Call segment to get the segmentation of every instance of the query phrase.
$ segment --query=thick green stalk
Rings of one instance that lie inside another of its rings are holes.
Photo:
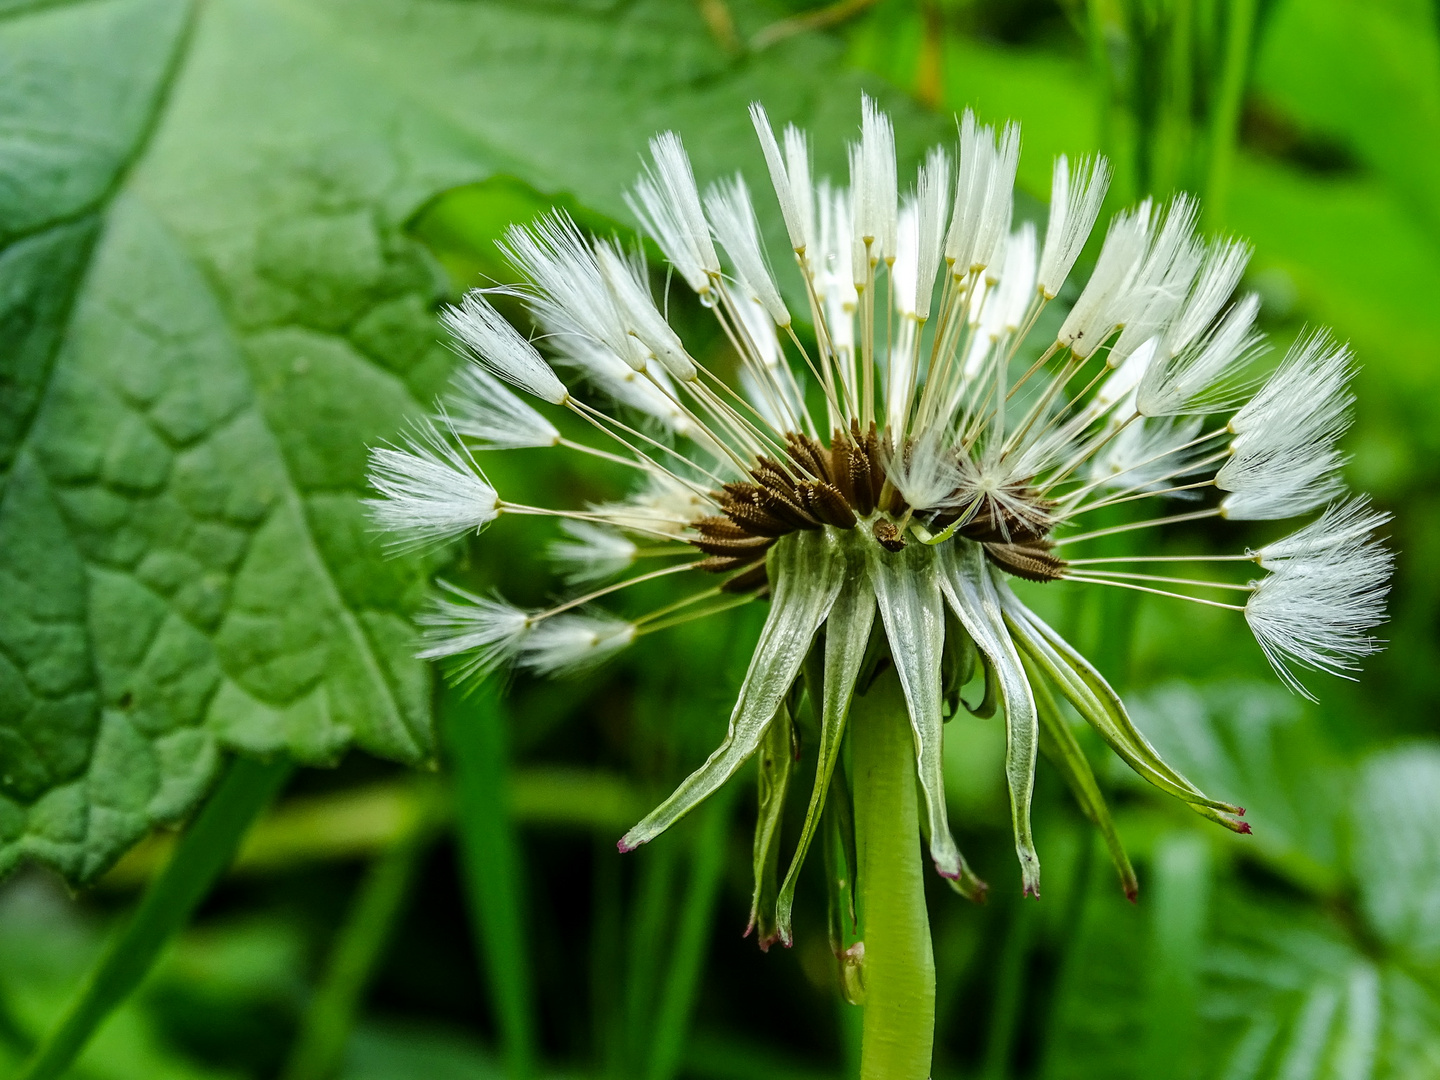
[[[492,686],[486,686],[467,698],[456,692],[447,693],[442,711],[445,743],[450,760],[457,834],[473,929],[492,995],[507,1077],[524,1080],[535,1073],[536,1053],[535,1019],[527,945],[521,859],[510,808],[508,761],[503,713]]]
[[[873,684],[867,694],[855,700],[851,719],[860,914],[865,951],[862,971],[865,997],[861,1062],[861,1080],[927,1080],[930,1074],[934,1028],[935,974],[925,897],[916,792],[915,748],[901,687],[892,668]]]
[[[332,947],[322,980],[308,1009],[283,1074],[286,1080],[325,1080],[337,1072],[365,990],[389,940],[417,872],[436,818],[434,792],[417,792],[410,820],[388,850],[375,860],[365,878]]]
[[[187,922],[231,860],[248,828],[291,773],[291,764],[283,758],[268,762],[236,757],[184,835],[169,862],[150,885],[132,916],[112,941],[56,1028],[44,1039],[17,1075],[15,1080],[51,1080],[67,1070],[108,1015],[127,998],[148,973],[165,945]]]

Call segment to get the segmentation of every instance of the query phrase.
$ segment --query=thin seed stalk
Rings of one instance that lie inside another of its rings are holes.
[[[862,1080],[926,1080],[930,1075],[935,1009],[935,971],[925,899],[917,803],[914,742],[898,678],[892,668],[879,678],[865,695],[855,699],[851,715],[860,916],[865,950],[862,971],[865,997],[860,1073]]]

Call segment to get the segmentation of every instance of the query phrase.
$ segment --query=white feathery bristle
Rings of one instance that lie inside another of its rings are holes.
[[[809,248],[813,234],[813,207],[811,199],[808,148],[804,135],[792,125],[785,130],[785,152],[783,156],[772,129],[766,110],[759,102],[752,102],[750,112],[793,249],[799,254]]]
[[[1204,425],[1201,417],[1186,417],[1136,421],[1123,428],[1090,464],[1090,480],[1102,488],[1140,491],[1169,486],[1168,482],[1191,473],[1198,456],[1195,448],[1182,449],[1195,440]],[[1192,492],[1180,492],[1175,497],[1194,497]]]
[[[909,436],[909,408],[912,396],[910,389],[915,370],[916,339],[922,326],[912,316],[901,320],[896,329],[888,354],[885,372],[885,409],[890,430],[901,440]]]
[[[893,261],[896,252],[898,207],[898,183],[893,130],[889,118],[868,95],[862,93],[862,113],[861,136],[851,160],[853,230],[856,247],[863,251],[868,240],[870,261]]]
[[[1147,251],[1153,212],[1151,200],[1145,200],[1138,208],[1119,213],[1112,219],[1094,269],[1088,281],[1057,334],[1058,343],[1068,347],[1079,357],[1087,357],[1109,337],[1122,317],[1130,283],[1134,278]]]
[[[1022,324],[1035,291],[1036,257],[1036,231],[1033,223],[1025,222],[1007,240],[1001,262],[998,291],[993,302],[997,328],[1000,333],[1009,334],[1017,332]]]
[[[734,308],[745,339],[765,367],[774,369],[782,360],[782,353],[776,325],[763,302],[747,280],[737,275],[734,283],[735,301]]]
[[[713,504],[693,489],[669,477],[652,474],[645,487],[624,501],[596,504],[589,507],[587,512],[615,528],[649,534],[662,533],[680,536],[693,521],[700,517],[714,512]]]
[[[897,314],[912,320],[917,318],[919,263],[919,213],[915,200],[909,196],[902,201],[897,222],[897,236],[896,255],[891,271],[893,300]]]
[[[432,420],[417,421],[399,448],[381,447],[371,449],[368,480],[384,498],[365,500],[377,525],[398,537],[391,547],[400,551],[422,548],[474,531],[479,532],[499,515],[498,495],[466,449],[455,440],[438,430]]]
[[[1037,277],[1037,287],[1046,300],[1054,299],[1059,293],[1093,228],[1107,192],[1111,174],[1109,163],[1104,157],[1081,158],[1072,174],[1067,156],[1062,154],[1055,161],[1052,182],[1052,196],[1045,240]]]
[[[1197,207],[1194,199],[1182,194],[1170,206],[1156,232],[1145,259],[1127,290],[1119,321],[1122,327],[1120,334],[1107,355],[1106,364],[1115,369],[1140,345],[1163,330],[1180,311],[1184,304],[1203,262],[1205,247],[1194,235]]]
[[[738,272],[756,292],[778,327],[791,325],[791,316],[777,289],[763,251],[756,219],[748,188],[742,176],[738,174],[729,180],[719,181],[708,189],[705,196],[705,205],[714,234],[728,253]]]
[[[832,189],[827,181],[822,179],[818,187],[820,255],[815,275],[815,289],[824,309],[826,326],[835,349],[847,354],[853,351],[855,339],[854,318],[859,303],[851,267],[853,244],[851,231],[852,221],[849,193],[845,188]]]
[[[796,396],[797,380],[780,372],[784,361],[775,323],[762,302],[744,278],[737,276],[734,282],[735,296],[734,307],[742,339],[748,344],[748,350],[760,363],[759,369],[751,362],[742,363],[738,371],[742,391],[746,399],[776,431],[799,430],[805,410],[804,402]]]
[[[470,290],[457,306],[446,306],[441,313],[442,322],[477,360],[499,378],[541,399],[554,404],[564,404],[568,398],[567,389],[531,343],[497,312],[480,290]]]
[[[662,367],[654,367],[643,373],[637,371],[603,345],[585,337],[556,338],[557,349],[556,362],[579,372],[586,381],[618,403],[633,409],[656,421],[665,429],[678,436],[690,439],[714,455],[720,453],[709,436],[678,404],[673,387]]]
[[[1273,570],[1282,563],[1299,558],[1313,557],[1344,548],[1362,547],[1372,542],[1372,534],[1391,520],[1391,514],[1373,508],[1366,496],[1356,496],[1332,504],[1314,521],[1293,533],[1258,549],[1255,554],[1261,566]]]
[[[482,678],[513,658],[531,627],[531,616],[523,610],[501,600],[474,595],[442,581],[441,586],[457,599],[435,598],[428,608],[418,613],[416,621],[422,628],[420,649],[416,654],[419,659],[442,659],[458,656],[465,657],[453,673],[460,679]]]
[[[1032,443],[1019,454],[1004,454],[999,446],[988,447],[976,458],[969,455],[960,456],[955,463],[960,475],[960,487],[974,496],[986,496],[1003,512],[995,522],[1003,534],[1008,534],[1008,521],[1043,534],[1055,525],[1056,521],[1046,510],[1025,497],[1023,493],[1030,466],[1024,459],[1028,455],[1039,455],[1046,452]]]
[[[561,614],[536,621],[520,645],[519,665],[540,675],[576,674],[590,669],[602,663],[633,642],[636,629],[632,623],[609,616],[590,614]]]
[[[508,288],[507,292],[525,298],[538,323],[545,327],[553,339],[579,338],[602,343],[636,371],[644,370],[648,354],[639,341],[630,335],[612,289],[606,284],[592,246],[564,211],[553,211],[537,219],[529,228],[512,224],[500,246],[519,273],[529,282],[529,286]]]
[[[1279,519],[1305,513],[1331,500],[1344,489],[1338,472],[1345,459],[1334,446],[1348,426],[1353,395],[1346,389],[1353,370],[1349,349],[1317,333],[1297,343],[1280,367],[1229,423],[1236,434],[1231,446],[1232,454],[1216,475],[1216,486],[1230,493],[1222,502],[1222,515],[1233,520]]]
[[[955,277],[962,277],[970,271],[970,253],[973,249],[995,159],[993,128],[979,126],[973,112],[967,108],[961,117],[958,160],[952,208],[943,253]]]
[[[555,360],[558,365],[575,370],[589,383],[616,401],[651,417],[672,431],[685,414],[655,383],[665,378],[663,371],[650,373],[655,379],[637,371],[606,346],[588,338],[557,336]]]
[[[691,382],[698,378],[698,369],[687,353],[683,343],[656,306],[648,287],[647,272],[642,259],[638,262],[625,256],[617,243],[596,240],[593,251],[602,277],[610,290],[628,336],[638,342],[647,356],[653,356],[669,374],[683,382]]]
[[[992,166],[989,173],[984,210],[980,215],[972,249],[970,271],[978,271],[988,267],[999,257],[1001,246],[1008,235],[1013,215],[1013,192],[1020,148],[1020,130],[1017,124],[1008,123],[1001,133]]]
[[[1235,239],[1223,238],[1211,243],[1205,253],[1203,262],[1193,288],[1181,311],[1165,332],[1160,355],[1174,356],[1185,348],[1212,323],[1234,291],[1252,254],[1249,245]]]
[[[1148,366],[1137,388],[1137,410],[1145,416],[1161,416],[1187,412],[1218,411],[1232,405],[1234,376],[1243,363],[1254,356],[1263,339],[1253,326],[1259,307],[1258,295],[1251,293],[1243,297],[1203,336],[1195,339],[1180,353],[1172,357],[1157,355]]]
[[[1245,608],[1245,616],[1260,646],[1281,679],[1295,691],[1313,700],[1313,696],[1300,682],[1293,668],[1297,666],[1344,676],[1356,669],[1358,660],[1379,650],[1379,643],[1367,632],[1384,621],[1386,595],[1394,557],[1377,541],[1366,540],[1310,552],[1280,561],[1269,575],[1257,583]]]
[[[802,234],[808,241],[813,241],[815,234],[815,209],[814,188],[811,168],[808,137],[804,131],[793,124],[788,124],[784,133],[787,176],[790,182],[794,203],[800,219]]]
[[[554,446],[560,441],[560,433],[548,420],[477,363],[464,361],[452,379],[451,386],[442,403],[451,428],[456,434],[464,437],[472,448],[491,450]]]
[[[706,294],[721,270],[702,209],[698,190],[691,165],[680,138],[675,132],[663,132],[650,141],[653,164],[646,165],[632,192],[625,195],[627,203],[670,262],[696,293]]]
[[[940,266],[943,244],[947,230],[951,174],[949,157],[941,147],[931,149],[918,174],[914,204],[917,211],[915,261],[912,273],[904,276],[913,279],[914,300],[913,313],[921,321],[928,319],[933,298],[935,278]]]
[[[999,287],[990,285],[983,279],[973,287],[966,299],[966,318],[971,328],[962,370],[966,381],[972,380],[979,375],[1003,334],[1001,323],[1001,314],[996,303]]]
[[[559,570],[566,583],[573,586],[592,583],[612,578],[632,565],[637,557],[638,548],[634,541],[613,529],[589,521],[561,521],[561,528],[567,538],[551,542],[548,548],[549,557]]]
[[[968,300],[967,317],[974,329],[968,343],[963,370],[966,379],[974,379],[985,365],[986,358],[1001,339],[1018,331],[1028,311],[1035,287],[1036,234],[1033,224],[1026,222],[1008,238],[1003,254],[993,267],[998,283],[993,282],[989,273],[977,283]]]
[[[798,425],[798,418],[801,414],[793,390],[786,379],[767,379],[756,373],[751,366],[741,366],[737,374],[740,387],[751,407],[776,431],[794,430]],[[761,311],[768,324],[770,318]]]
[[[1097,419],[1114,410],[1118,414],[1111,417],[1111,422],[1117,424],[1134,411],[1134,391],[1152,361],[1159,343],[1159,338],[1152,338],[1139,346],[1112,372],[1101,383],[1088,408],[1089,415]],[[1126,403],[1124,408],[1116,409],[1122,402]]]
[[[951,505],[950,500],[961,481],[961,474],[948,441],[941,436],[928,432],[908,446],[903,453],[893,456],[887,465],[887,476],[909,505],[919,512]]]

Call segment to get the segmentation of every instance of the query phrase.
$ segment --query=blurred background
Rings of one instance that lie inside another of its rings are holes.
[[[1043,900],[1021,903],[1003,783],[1003,723],[961,715],[947,729],[947,785],[957,838],[992,891],[982,907],[929,883],[939,981],[936,1079],[1440,1077],[1440,577],[1424,568],[1440,550],[1440,303],[1440,6],[1425,0],[577,0],[263,0],[257,4],[92,0],[75,5],[2,5],[0,49],[42,65],[95,54],[82,97],[149,98],[125,80],[150,63],[162,88],[133,139],[101,124],[85,137],[123,142],[130,172],[102,201],[108,235],[135,229],[136,205],[170,232],[220,298],[288,461],[313,456],[304,505],[319,515],[318,491],[361,492],[364,451],[442,388],[450,362],[431,317],[437,303],[505,270],[492,245],[505,226],[559,203],[596,230],[631,228],[621,197],[649,134],[681,129],[702,184],[738,167],[764,178],[744,107],[751,98],[813,130],[818,170],[840,175],[862,87],[893,111],[905,174],[930,142],[953,142],[955,111],[1023,125],[1017,214],[1043,221],[1053,155],[1104,152],[1117,165],[1108,212],[1146,195],[1198,194],[1207,228],[1246,235],[1256,248],[1248,275],[1277,354],[1308,327],[1325,325],[1353,343],[1360,367],[1348,478],[1390,513],[1399,563],[1383,652],[1355,683],[1316,678],[1317,705],[1284,692],[1237,618],[1193,606],[1052,584],[1024,594],[1122,690],[1144,732],[1202,788],[1247,806],[1254,836],[1233,837],[1147,789],[1097,743],[1086,743],[1141,877],[1139,903],[1126,903],[1100,843],[1054,772],[1040,766],[1035,830],[1046,873]],[[106,1023],[74,1074],[95,1079],[560,1077],[839,1080],[855,1072],[859,1014],[839,997],[817,863],[801,881],[794,948],[762,953],[747,939],[754,768],[669,836],[621,858],[614,840],[717,743],[764,612],[756,605],[647,639],[597,674],[551,684],[516,678],[467,696],[433,686],[438,749],[410,769],[356,749],[295,773],[224,879],[144,984]],[[0,884],[0,1070],[9,1070],[49,1026],[174,842],[162,828],[73,893],[51,869],[27,864]],[[559,588],[542,552],[551,528],[508,519],[463,552],[398,569],[372,552],[345,565],[398,609],[414,608],[428,571],[538,605]],[[622,495],[624,476],[526,450],[487,461],[499,491],[540,506]],[[399,390],[306,375],[293,336],[344,339]],[[1159,537],[1165,549],[1232,551],[1275,535],[1258,523]],[[282,743],[239,732],[220,744],[270,751]],[[407,669],[419,716],[426,712],[425,674]],[[778,213],[761,197],[765,230],[779,236]]]

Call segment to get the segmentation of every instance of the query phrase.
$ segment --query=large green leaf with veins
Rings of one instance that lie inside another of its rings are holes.
[[[11,5],[0,17],[0,597],[0,873],[33,856],[80,882],[92,879],[153,824],[178,820],[204,792],[224,748],[328,763],[351,746],[414,764],[431,756],[430,675],[410,657],[409,614],[423,594],[426,564],[384,559],[362,513],[366,447],[389,436],[436,393],[452,362],[433,325],[444,277],[404,224],[434,194],[502,172],[616,214],[646,137],[665,125],[684,129],[703,179],[758,160],[743,106],[763,96],[778,118],[810,122],[833,170],[843,161],[840,134],[854,126],[859,85],[839,75],[832,47],[817,39],[792,42],[758,63],[728,58],[690,4],[637,5],[603,15],[568,6],[314,0],[88,0],[71,4]],[[908,138],[944,136],[944,125],[900,116]]]

